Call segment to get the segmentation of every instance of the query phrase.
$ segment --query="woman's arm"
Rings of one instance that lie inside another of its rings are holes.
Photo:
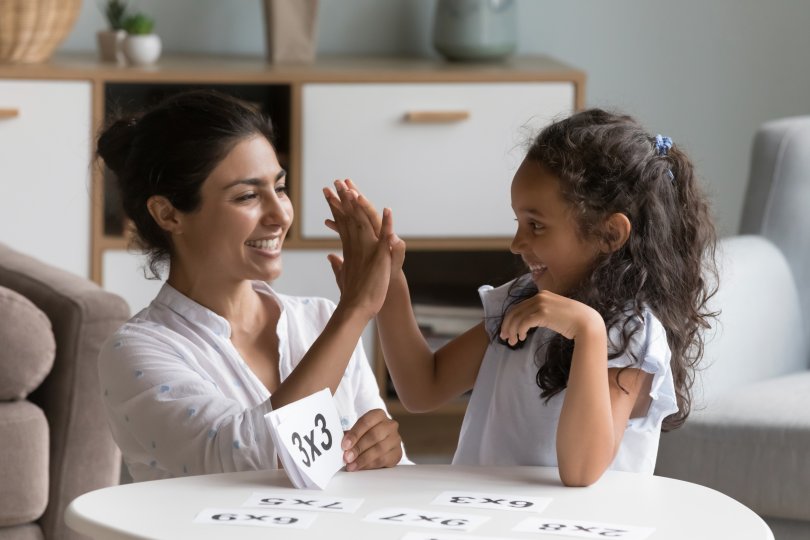
[[[342,284],[340,301],[321,334],[314,342],[293,371],[279,386],[271,397],[273,407],[278,408],[318,391],[328,386],[333,395],[337,388],[365,327],[382,306],[388,286],[391,269],[391,243],[396,242],[390,212],[383,215],[379,237],[374,236],[374,242],[366,245],[361,244],[361,240],[371,236],[370,224],[365,216],[350,214],[341,220],[338,231],[344,244],[344,261],[342,267]],[[338,203],[346,208],[351,208],[351,194],[344,194],[344,199]]]
[[[621,376],[621,388],[617,381],[618,369],[607,369],[607,334],[604,321],[596,311],[582,303],[543,290],[535,296],[517,305],[503,320],[501,337],[513,344],[519,339],[525,339],[529,329],[538,326],[547,327],[574,341],[574,348],[568,381],[556,435],[558,466],[562,482],[568,486],[587,486],[598,480],[611,463],[617,452],[633,407],[642,389],[646,388],[649,375],[637,369],[625,369]]]
[[[101,387],[105,389],[104,406],[113,435],[126,460],[134,466],[133,473],[138,481],[162,476],[147,469],[167,471],[175,476],[254,470],[275,467],[275,449],[265,416],[272,409],[267,401],[250,408],[237,400],[226,397],[220,387],[231,383],[232,379],[204,372],[198,357],[173,345],[170,331],[166,335],[147,327],[145,331],[119,332],[104,345],[99,355],[99,375]]]
[[[377,316],[376,320],[384,357],[399,397],[405,407],[412,412],[430,411],[473,387],[489,339],[481,323],[455,339],[434,353],[429,347],[418,327],[411,304],[407,281],[401,267],[405,254],[405,243],[400,241],[392,244],[392,272],[385,301]],[[335,218],[326,225],[336,230],[351,219],[357,221],[367,220],[372,227],[363,231],[365,235],[342,235],[344,250],[371,249],[376,241],[375,231],[379,230],[379,218],[373,206],[357,189],[351,181],[337,181],[336,186],[337,196],[328,189],[323,190]],[[339,284],[342,272],[340,258],[332,256],[331,261]],[[351,193],[353,205],[346,205],[341,202],[345,193]]]

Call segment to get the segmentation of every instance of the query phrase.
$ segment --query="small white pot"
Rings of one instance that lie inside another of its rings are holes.
[[[134,65],[149,65],[155,63],[160,56],[162,48],[162,43],[160,38],[157,34],[139,35],[130,35],[125,38],[123,46],[123,50],[126,57],[129,62]]]

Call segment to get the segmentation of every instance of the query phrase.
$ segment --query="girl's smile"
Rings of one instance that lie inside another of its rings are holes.
[[[544,168],[529,160],[524,160],[516,173],[512,183],[512,204],[518,226],[510,248],[513,253],[520,255],[531,273],[532,279],[538,288],[563,295],[569,294],[588,276],[600,251],[597,241],[582,239],[569,203],[563,199],[558,179]]]

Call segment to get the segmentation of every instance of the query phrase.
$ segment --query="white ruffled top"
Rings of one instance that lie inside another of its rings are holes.
[[[551,334],[550,330],[539,327],[522,349],[513,350],[496,342],[490,344],[483,359],[463,422],[459,442],[453,463],[467,465],[522,465],[557,466],[556,445],[556,431],[566,390],[555,395],[547,402],[540,396],[541,390],[536,383],[537,361],[542,362],[545,356],[544,346]],[[678,410],[670,364],[670,353],[663,324],[648,310],[644,310],[641,329],[634,335],[626,355],[607,361],[607,368],[631,366],[652,374],[651,401],[646,416],[629,419],[619,450],[609,469],[653,474],[663,419]],[[497,288],[482,286],[479,291],[484,308],[486,330],[495,336],[511,282]],[[615,342],[616,335],[612,332],[610,342]]]

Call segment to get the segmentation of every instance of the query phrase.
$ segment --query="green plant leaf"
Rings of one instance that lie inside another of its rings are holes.
[[[152,33],[155,25],[154,19],[142,13],[137,13],[126,18],[124,22],[124,28],[127,33],[135,35],[147,35]]]

